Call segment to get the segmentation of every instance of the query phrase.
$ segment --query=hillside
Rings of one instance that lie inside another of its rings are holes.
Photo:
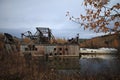
[[[119,49],[120,47],[120,34],[114,33],[116,34],[111,34],[97,37],[91,38],[93,39],[86,40],[80,43],[80,47],[94,48],[107,47],[115,48]]]

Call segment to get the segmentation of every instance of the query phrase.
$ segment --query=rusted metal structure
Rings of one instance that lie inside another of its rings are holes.
[[[21,34],[21,35],[22,40],[25,36],[26,37],[36,42],[36,44],[43,44],[50,43],[51,39],[54,39],[54,36],[52,34],[50,29],[48,28],[38,27],[36,28],[37,32],[36,30],[35,34],[33,34],[29,31],[26,32]]]
[[[54,40],[55,42],[55,39],[51,32],[52,31],[48,28],[40,28],[42,27],[36,28],[37,30],[37,31],[33,36],[32,33],[29,31],[25,32],[27,33],[22,33],[21,35],[23,40],[24,37],[26,37],[37,42],[33,43],[26,44],[22,43],[22,45],[20,47],[21,55],[27,54],[31,53],[32,56],[42,56],[46,55],[51,56],[79,56],[79,45],[77,43],[78,38],[79,38],[77,34],[77,38],[73,39],[67,42],[69,43],[65,44],[61,44],[55,43],[51,43],[51,40]]]

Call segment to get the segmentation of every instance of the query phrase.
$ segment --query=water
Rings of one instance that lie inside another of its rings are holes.
[[[120,75],[120,58],[116,55],[100,55],[96,56],[92,55],[84,55],[86,56],[82,56],[80,59],[77,57],[66,57],[62,58],[58,57],[55,58],[50,60],[49,58],[48,62],[45,64],[47,64],[47,68],[48,67],[55,69],[60,73],[65,74],[74,74],[76,72],[80,73],[82,75],[98,75],[103,74],[108,75],[108,76],[113,74],[116,75]]]
[[[27,69],[33,72],[31,74],[30,76],[36,74],[35,79],[36,77],[41,80],[43,80],[40,78],[45,78],[46,76],[52,80],[67,80],[65,79],[70,80],[70,79],[75,80],[83,79],[90,80],[95,80],[99,78],[101,79],[99,80],[113,79],[111,80],[118,79],[116,80],[120,79],[120,57],[117,56],[119,55],[83,55],[85,56],[81,56],[81,58],[77,57],[51,57],[53,58],[49,57],[47,60],[43,57],[39,57],[35,58],[33,57],[31,62],[30,63],[30,67]],[[89,79],[92,75],[92,78],[95,78],[93,79]],[[77,79],[74,78],[78,77],[77,78]],[[42,75],[43,77],[40,76]]]
[[[119,60],[118,56],[112,55],[98,55],[100,56],[93,57],[89,57],[89,56],[85,58],[85,57],[80,59],[79,62],[81,67],[80,71],[82,74],[86,74],[87,73],[89,75],[104,74],[109,75],[107,76],[114,74],[120,74],[120,58]]]

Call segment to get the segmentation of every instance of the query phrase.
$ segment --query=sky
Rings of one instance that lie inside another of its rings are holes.
[[[83,1],[84,0],[0,0],[0,32],[3,33],[9,33],[15,36],[20,37],[22,32],[30,31],[34,34],[36,30],[36,27],[46,27],[51,29],[53,34],[56,38],[64,38],[68,39],[69,38],[76,37],[79,32],[79,38],[91,38],[97,36],[104,35],[104,33],[96,33],[92,31],[82,29],[84,28],[80,26],[80,25],[73,22],[68,19],[69,18],[65,16],[67,11],[68,11],[73,15],[76,17],[78,17],[81,13],[84,14],[85,14],[84,10],[84,6],[82,5]],[[119,0],[112,0],[114,1],[109,4],[112,4],[119,1],[120,2]]]

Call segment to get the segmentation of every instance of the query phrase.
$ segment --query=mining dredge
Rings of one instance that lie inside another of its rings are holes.
[[[78,43],[79,33],[76,38],[73,38],[69,40],[62,44],[57,42],[57,41],[49,28],[39,27],[36,28],[37,32],[36,30],[35,34],[32,34],[32,32],[28,31],[24,33],[21,33],[21,45],[20,47],[21,55],[29,54],[33,56],[42,56],[46,55],[51,56],[79,56],[79,45]],[[29,41],[27,43],[23,40],[28,39]]]

